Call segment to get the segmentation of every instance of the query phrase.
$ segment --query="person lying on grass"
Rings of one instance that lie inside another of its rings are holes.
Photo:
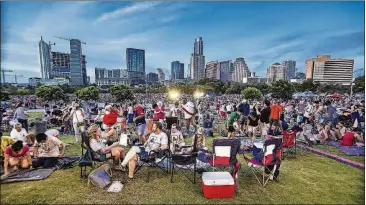
[[[341,145],[346,146],[353,146],[355,142],[360,142],[364,143],[363,137],[361,135],[361,130],[358,128],[354,128],[352,131],[348,132],[345,133],[342,139],[341,144]]]
[[[92,124],[89,128],[88,130],[89,144],[92,150],[97,153],[93,157],[98,158],[103,161],[104,160],[112,158],[114,159],[114,164],[116,165],[115,169],[119,169],[119,165],[121,157],[122,158],[124,158],[125,150],[120,146],[118,141],[108,146],[102,142],[102,132],[100,126],[96,124]]]
[[[129,170],[128,177],[128,182],[133,180],[134,174],[134,169],[135,169],[138,158],[139,157],[144,157],[153,156],[155,153],[160,151],[169,149],[168,144],[168,136],[161,130],[163,125],[159,122],[154,122],[153,127],[153,131],[150,135],[148,139],[143,146],[139,147],[137,146],[133,146],[126,155],[126,156],[121,165],[124,170],[128,163]]]
[[[57,138],[52,136],[48,136],[48,135],[44,133],[40,133],[36,135],[36,140],[33,147],[33,157],[38,159],[34,162],[34,167],[42,167],[47,168],[54,167],[58,162],[58,158],[63,156],[65,152],[65,144],[62,142]],[[61,147],[62,150],[60,154],[60,152],[59,147]]]
[[[10,174],[8,170],[8,165],[13,166],[13,171],[17,170],[19,166],[24,169],[28,168],[32,168],[32,162],[30,154],[30,150],[28,146],[29,145],[23,145],[23,141],[18,140],[13,144],[5,148],[4,155],[4,177],[8,176]]]

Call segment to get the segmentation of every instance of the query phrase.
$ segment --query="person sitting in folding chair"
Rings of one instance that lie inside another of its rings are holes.
[[[101,137],[102,137],[102,133],[100,128],[98,124],[93,124],[89,127],[88,131],[89,139],[89,143],[92,150],[97,153],[100,158],[104,158],[108,159],[110,158],[114,158],[114,162],[116,166],[115,169],[121,169],[121,167],[119,167],[119,163],[121,158],[124,158],[124,148],[122,148],[119,144],[119,142],[115,142],[109,146],[103,143]]]
[[[181,154],[185,153],[185,148],[182,147],[185,146],[184,138],[180,130],[177,129],[177,127],[176,123],[173,123],[171,129],[171,142],[170,149],[173,154]]]
[[[162,124],[159,122],[154,122],[153,127],[153,131],[150,135],[148,139],[143,146],[139,147],[137,146],[133,146],[126,155],[126,156],[121,164],[124,170],[128,163],[129,168],[128,179],[129,182],[133,180],[134,174],[134,172],[138,158],[151,156],[152,157],[158,152],[162,150],[166,150],[169,149],[168,142],[168,138],[167,134],[162,131]]]

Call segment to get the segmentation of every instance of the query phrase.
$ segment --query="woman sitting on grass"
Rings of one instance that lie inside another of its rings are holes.
[[[27,144],[23,146],[23,141],[18,140],[13,144],[5,148],[4,153],[4,175],[2,176],[7,176],[9,175],[8,166],[13,166],[13,171],[17,171],[19,164],[22,169],[28,168],[32,168],[32,162],[30,154],[30,150]]]
[[[107,159],[113,158],[116,166],[117,167],[114,168],[119,169],[120,158],[124,158],[124,148],[122,148],[119,144],[119,142],[114,142],[112,145],[108,146],[102,142],[102,133],[99,125],[93,124],[89,127],[88,131],[89,139],[89,144],[92,150],[98,154],[94,156],[98,158],[103,161]]]

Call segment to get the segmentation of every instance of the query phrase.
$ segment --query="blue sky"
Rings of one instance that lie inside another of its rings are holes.
[[[184,63],[186,70],[193,48],[194,37],[203,36],[206,62],[214,60],[223,61],[243,57],[247,63],[251,71],[255,71],[259,75],[264,76],[267,68],[270,64],[289,59],[296,60],[299,71],[304,71],[305,59],[314,57],[318,54],[329,54],[333,57],[342,58],[350,58],[355,60],[355,68],[364,68],[364,11],[364,2],[1,2],[1,36],[1,65],[3,69],[11,69],[24,76],[20,81],[27,82],[28,77],[40,76],[38,44],[41,35],[47,41],[55,42],[54,51],[69,52],[69,43],[53,36],[77,38],[87,43],[83,48],[83,52],[87,57],[88,74],[94,82],[94,67],[117,68],[126,68],[125,55],[127,47],[146,49],[146,68],[148,72],[155,72],[157,67],[169,70],[172,61],[178,60]]]

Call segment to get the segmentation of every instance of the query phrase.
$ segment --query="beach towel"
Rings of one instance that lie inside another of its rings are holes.
[[[331,146],[336,147],[340,150],[339,151],[347,155],[352,156],[363,156],[365,155],[365,151],[363,147],[360,147],[356,145],[352,146],[342,146],[340,143],[340,141],[326,141],[324,144]]]

